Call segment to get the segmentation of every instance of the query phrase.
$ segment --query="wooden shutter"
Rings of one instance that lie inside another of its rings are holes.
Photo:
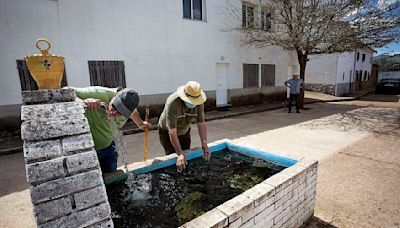
[[[261,67],[261,86],[275,86],[275,65],[273,64],[262,64]]]
[[[88,61],[90,78],[90,84],[93,86],[101,86],[113,88],[117,87],[121,87],[126,88],[126,83],[124,67],[124,61]]]
[[[20,82],[22,91],[27,91],[38,90],[38,88],[37,84],[30,73],[27,67],[26,61],[24,60],[16,60],[17,64],[17,68],[19,73]],[[68,85],[67,80],[66,71],[64,66],[64,70],[63,77],[61,83],[61,87],[67,86]]]
[[[243,88],[258,87],[258,75],[259,77],[258,68],[258,64],[243,64]]]

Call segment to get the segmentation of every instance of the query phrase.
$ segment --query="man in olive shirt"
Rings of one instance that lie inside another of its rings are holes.
[[[117,167],[117,161],[118,155],[114,140],[116,128],[121,128],[130,117],[142,130],[148,125],[147,122],[143,121],[136,109],[139,103],[139,95],[133,90],[128,88],[118,91],[118,88],[109,88],[97,86],[92,86],[85,88],[74,88],[76,95],[76,100],[86,106],[85,116],[87,117],[101,168],[103,173],[107,173],[115,171]],[[106,107],[101,107],[102,103]],[[109,118],[114,118],[110,122]]]
[[[189,149],[191,143],[190,132],[192,120],[196,119],[203,152],[203,158],[206,160],[210,160],[211,154],[207,144],[207,126],[205,122],[204,111],[204,103],[206,100],[206,96],[198,82],[189,81],[186,85],[179,87],[176,92],[172,94],[168,97],[163,111],[159,120],[159,137],[166,154],[178,153],[176,165],[179,173],[185,168],[187,163],[184,150]]]

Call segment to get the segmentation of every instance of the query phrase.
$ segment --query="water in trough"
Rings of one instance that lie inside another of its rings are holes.
[[[123,181],[111,183],[106,186],[108,195],[112,210],[112,215],[115,227],[177,227],[187,222],[243,192],[285,168],[260,159],[249,157],[232,151],[225,150],[214,152],[209,162],[199,158],[188,161],[188,167],[181,173],[177,173],[175,166],[171,166],[148,173],[136,175],[128,175],[127,179]]]

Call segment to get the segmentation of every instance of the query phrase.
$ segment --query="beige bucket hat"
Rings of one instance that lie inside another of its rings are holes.
[[[200,105],[204,103],[207,99],[206,95],[201,88],[200,84],[197,82],[193,81],[189,81],[186,85],[181,86],[177,89],[177,93],[180,98],[184,101],[194,105]]]

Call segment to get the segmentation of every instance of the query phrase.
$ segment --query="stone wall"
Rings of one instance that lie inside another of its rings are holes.
[[[320,92],[332,95],[334,96],[335,94],[335,85],[333,84],[321,84],[305,83],[305,88],[306,90]]]
[[[111,212],[98,160],[87,119],[84,115],[84,109],[79,103],[74,102],[75,94],[70,88],[61,90],[43,90],[27,92],[23,92],[22,97],[25,104],[21,108],[21,137],[24,141],[23,147],[26,166],[27,180],[30,186],[30,191],[37,227],[114,227],[111,218]]]
[[[311,161],[303,160],[271,177],[236,197],[230,200],[187,223],[182,226],[184,228],[210,227],[227,227],[231,228],[236,227],[262,228],[265,227],[299,227],[307,221],[313,215],[315,202],[317,177],[317,169],[318,165],[317,161]]]

